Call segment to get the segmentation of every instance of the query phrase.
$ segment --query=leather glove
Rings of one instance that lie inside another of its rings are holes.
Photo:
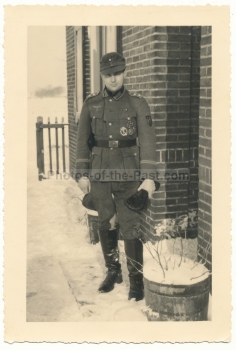
[[[81,177],[78,181],[78,186],[83,193],[86,194],[90,192],[91,187],[90,180],[86,177]]]
[[[151,198],[152,195],[156,189],[155,182],[153,180],[149,179],[145,179],[142,183],[138,189],[139,192],[142,189],[147,191],[148,193],[148,198]]]

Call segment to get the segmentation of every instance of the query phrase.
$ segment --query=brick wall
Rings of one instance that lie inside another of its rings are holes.
[[[211,27],[175,27],[124,26],[119,28],[119,51],[122,51],[127,63],[127,76],[125,80],[126,87],[131,91],[141,93],[147,100],[150,106],[156,131],[156,149],[158,165],[158,169],[190,170],[190,181],[172,181],[162,182],[160,190],[155,194],[147,212],[142,215],[141,226],[143,231],[153,238],[155,223],[166,218],[176,218],[182,215],[196,215],[196,221],[199,212],[199,227],[188,227],[188,237],[196,237],[198,230],[199,238],[199,258],[205,257],[208,244],[211,240],[211,118],[211,31]],[[74,113],[75,67],[75,40],[73,27],[66,27],[67,37],[68,103],[70,130],[70,167],[74,167],[76,128]],[[89,41],[85,26],[83,30],[84,36],[83,48],[85,52],[84,69],[86,79],[84,81],[84,94],[86,95],[90,92],[89,61]],[[211,252],[209,251],[207,257],[209,267],[211,263]]]
[[[211,67],[212,63],[211,54],[211,27],[202,27],[201,30],[202,37],[201,38],[201,49],[200,72],[200,97],[199,120],[199,214],[198,235],[199,255],[199,259],[207,259],[207,262],[206,266],[211,269],[211,263],[212,259],[211,252],[211,242],[212,238],[211,221],[211,153]]]
[[[76,131],[77,129],[75,121],[76,106],[75,102],[76,86],[76,50],[75,31],[73,26],[67,26],[66,29],[66,42],[67,64],[67,88],[68,110],[69,132],[69,149],[70,165],[70,169],[73,169],[75,163]]]
[[[91,91],[90,86],[90,40],[88,36],[88,28],[89,27],[85,26],[83,28],[83,75],[84,73],[83,80],[83,90],[84,100],[88,94],[89,95]]]
[[[199,109],[200,87],[200,51],[201,31],[201,27],[194,27],[194,25],[191,29],[191,69],[190,92],[190,145],[189,143],[190,151],[190,162],[189,160],[190,178],[188,192],[189,211],[198,213],[198,193],[199,189],[198,162],[198,156],[199,134]],[[192,236],[196,236],[198,230],[197,226],[189,229]]]
[[[66,41],[67,63],[67,85],[68,107],[69,133],[69,146],[70,168],[72,172],[75,167],[75,156],[77,128],[76,117],[76,38],[75,27],[71,26],[66,26]],[[83,51],[83,94],[84,99],[90,92],[90,48],[88,34],[88,27],[83,27],[82,33],[83,37],[82,47]]]
[[[190,169],[190,181],[181,181],[163,182],[159,191],[155,194],[148,211],[142,217],[142,230],[153,239],[155,222],[167,218],[176,218],[182,215],[187,215],[190,209],[197,211],[197,198],[198,192],[197,171],[198,124],[196,120],[197,116],[196,108],[198,103],[199,93],[199,85],[197,90],[197,76],[199,72],[197,65],[197,58],[199,61],[200,49],[199,45],[200,39],[199,28],[183,27],[123,27],[123,53],[127,62],[127,77],[125,83],[128,89],[142,94],[147,100],[150,106],[157,136],[156,143],[158,169],[180,169],[184,171]],[[196,237],[196,228],[188,231],[188,237]]]

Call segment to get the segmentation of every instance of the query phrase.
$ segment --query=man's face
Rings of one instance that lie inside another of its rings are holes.
[[[124,71],[120,72],[112,73],[105,75],[101,75],[103,82],[107,88],[109,90],[114,93],[115,92],[119,90],[123,85],[124,77]]]

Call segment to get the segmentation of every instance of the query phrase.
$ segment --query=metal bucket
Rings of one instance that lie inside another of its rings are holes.
[[[146,306],[150,308],[154,313],[147,313],[148,321],[207,321],[209,298],[209,290],[210,288],[209,277],[197,283],[189,285],[167,285],[147,280],[144,276],[144,286]]]

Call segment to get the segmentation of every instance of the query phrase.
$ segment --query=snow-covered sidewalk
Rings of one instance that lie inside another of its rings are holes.
[[[39,322],[112,321],[117,321],[148,322],[141,310],[145,305],[144,300],[137,302],[127,300],[128,290],[128,277],[122,241],[119,244],[124,282],[120,285],[116,284],[112,292],[105,294],[98,293],[97,289],[105,275],[105,270],[100,244],[90,245],[87,226],[83,224],[85,210],[75,195],[73,199],[72,193],[79,195],[79,190],[74,180],[46,180],[39,182],[36,177],[29,177],[28,186],[27,270],[27,321]]]

